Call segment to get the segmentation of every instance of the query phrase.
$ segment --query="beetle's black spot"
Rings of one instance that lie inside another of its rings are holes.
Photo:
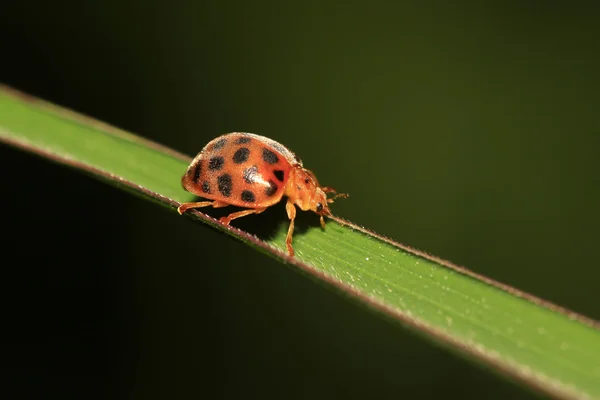
[[[285,181],[284,180],[284,171],[282,170],[275,170],[274,173],[275,177],[281,182]]]
[[[243,179],[244,179],[246,183],[251,184],[256,182],[258,174],[258,169],[256,165],[250,166],[252,167],[246,168],[243,172]]]
[[[223,138],[215,142],[212,148],[214,150],[218,150],[224,147],[227,142],[227,139]]]
[[[202,185],[202,192],[205,193],[209,194],[212,193],[210,185],[208,181],[204,181]]]
[[[224,158],[220,156],[214,156],[216,157],[212,157],[209,161],[208,168],[211,171],[216,171],[221,170],[224,164]]]
[[[234,153],[233,158],[234,163],[239,164],[241,164],[247,161],[250,153],[249,149],[245,147],[241,147],[243,148],[240,148]]]
[[[193,174],[193,182],[196,183],[197,183],[200,177],[202,168],[202,162],[200,161],[198,161],[194,169]]]
[[[246,144],[250,142],[251,142],[251,138],[246,136],[241,136],[243,137],[239,137],[235,142],[237,144]]]
[[[262,159],[269,164],[276,164],[279,160],[277,155],[272,151],[266,148],[263,148],[262,155]]]
[[[305,184],[309,184],[310,180],[309,178],[305,178]]]
[[[269,180],[268,183],[269,187],[268,185],[265,190],[265,194],[268,196],[273,196],[276,192],[278,188],[277,184],[272,180]]]
[[[241,199],[246,202],[255,202],[255,196],[253,192],[249,190],[244,190],[241,195]]]
[[[229,197],[231,196],[232,186],[232,179],[230,174],[222,174],[217,178],[218,188],[219,192],[225,197]]]

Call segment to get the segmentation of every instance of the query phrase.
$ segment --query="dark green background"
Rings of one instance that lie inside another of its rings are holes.
[[[322,182],[352,194],[334,205],[333,212],[388,236],[594,318],[600,318],[598,243],[600,220],[599,7],[551,2],[321,2],[198,2],[34,2],[5,5],[0,28],[1,82],[157,141],[193,156],[211,138],[229,131],[255,132],[278,140],[300,155]],[[0,151],[3,181],[4,229],[10,236],[4,251],[20,258],[6,279],[14,288],[5,322],[12,339],[5,370],[24,398],[34,394],[64,398],[340,398],[529,397],[528,393],[368,313],[289,268],[189,220],[79,174],[4,147]]]

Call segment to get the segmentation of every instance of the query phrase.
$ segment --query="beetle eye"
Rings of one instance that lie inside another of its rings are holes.
[[[322,203],[318,202],[320,203],[317,203],[316,210],[317,212],[321,212],[323,210],[323,206]]]

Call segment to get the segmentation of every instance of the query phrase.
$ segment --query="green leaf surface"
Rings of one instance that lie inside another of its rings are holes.
[[[212,218],[198,212],[190,212],[194,217],[326,283],[394,320],[449,348],[474,360],[493,366],[495,370],[532,388],[557,398],[600,398],[600,332],[598,323],[436,258],[394,242],[338,218],[329,221],[325,232],[316,224],[294,236],[295,259],[285,254],[285,239],[287,224],[283,219],[276,232],[264,241],[234,227],[225,227]],[[16,147],[87,172],[159,202],[173,210],[173,218],[182,218],[175,210],[180,202],[191,201],[196,198],[181,187],[180,180],[191,158],[131,134],[0,86],[0,141]]]

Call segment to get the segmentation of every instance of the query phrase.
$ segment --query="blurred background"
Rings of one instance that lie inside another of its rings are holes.
[[[334,213],[390,237],[596,319],[600,318],[598,240],[600,192],[599,49],[598,3],[511,1],[476,4],[467,1],[225,2],[134,2],[113,1],[14,2],[4,5],[0,33],[0,82],[193,155],[209,140],[225,132],[246,131],[274,138],[295,151],[323,183],[352,194],[348,200],[336,202]],[[4,370],[16,398],[262,398],[284,399],[379,398],[530,398],[530,393],[366,312],[296,271],[188,219],[77,173],[3,146],[0,150],[7,260],[5,281],[9,284],[3,323],[10,336]],[[195,249],[214,249],[213,257],[194,257]]]

